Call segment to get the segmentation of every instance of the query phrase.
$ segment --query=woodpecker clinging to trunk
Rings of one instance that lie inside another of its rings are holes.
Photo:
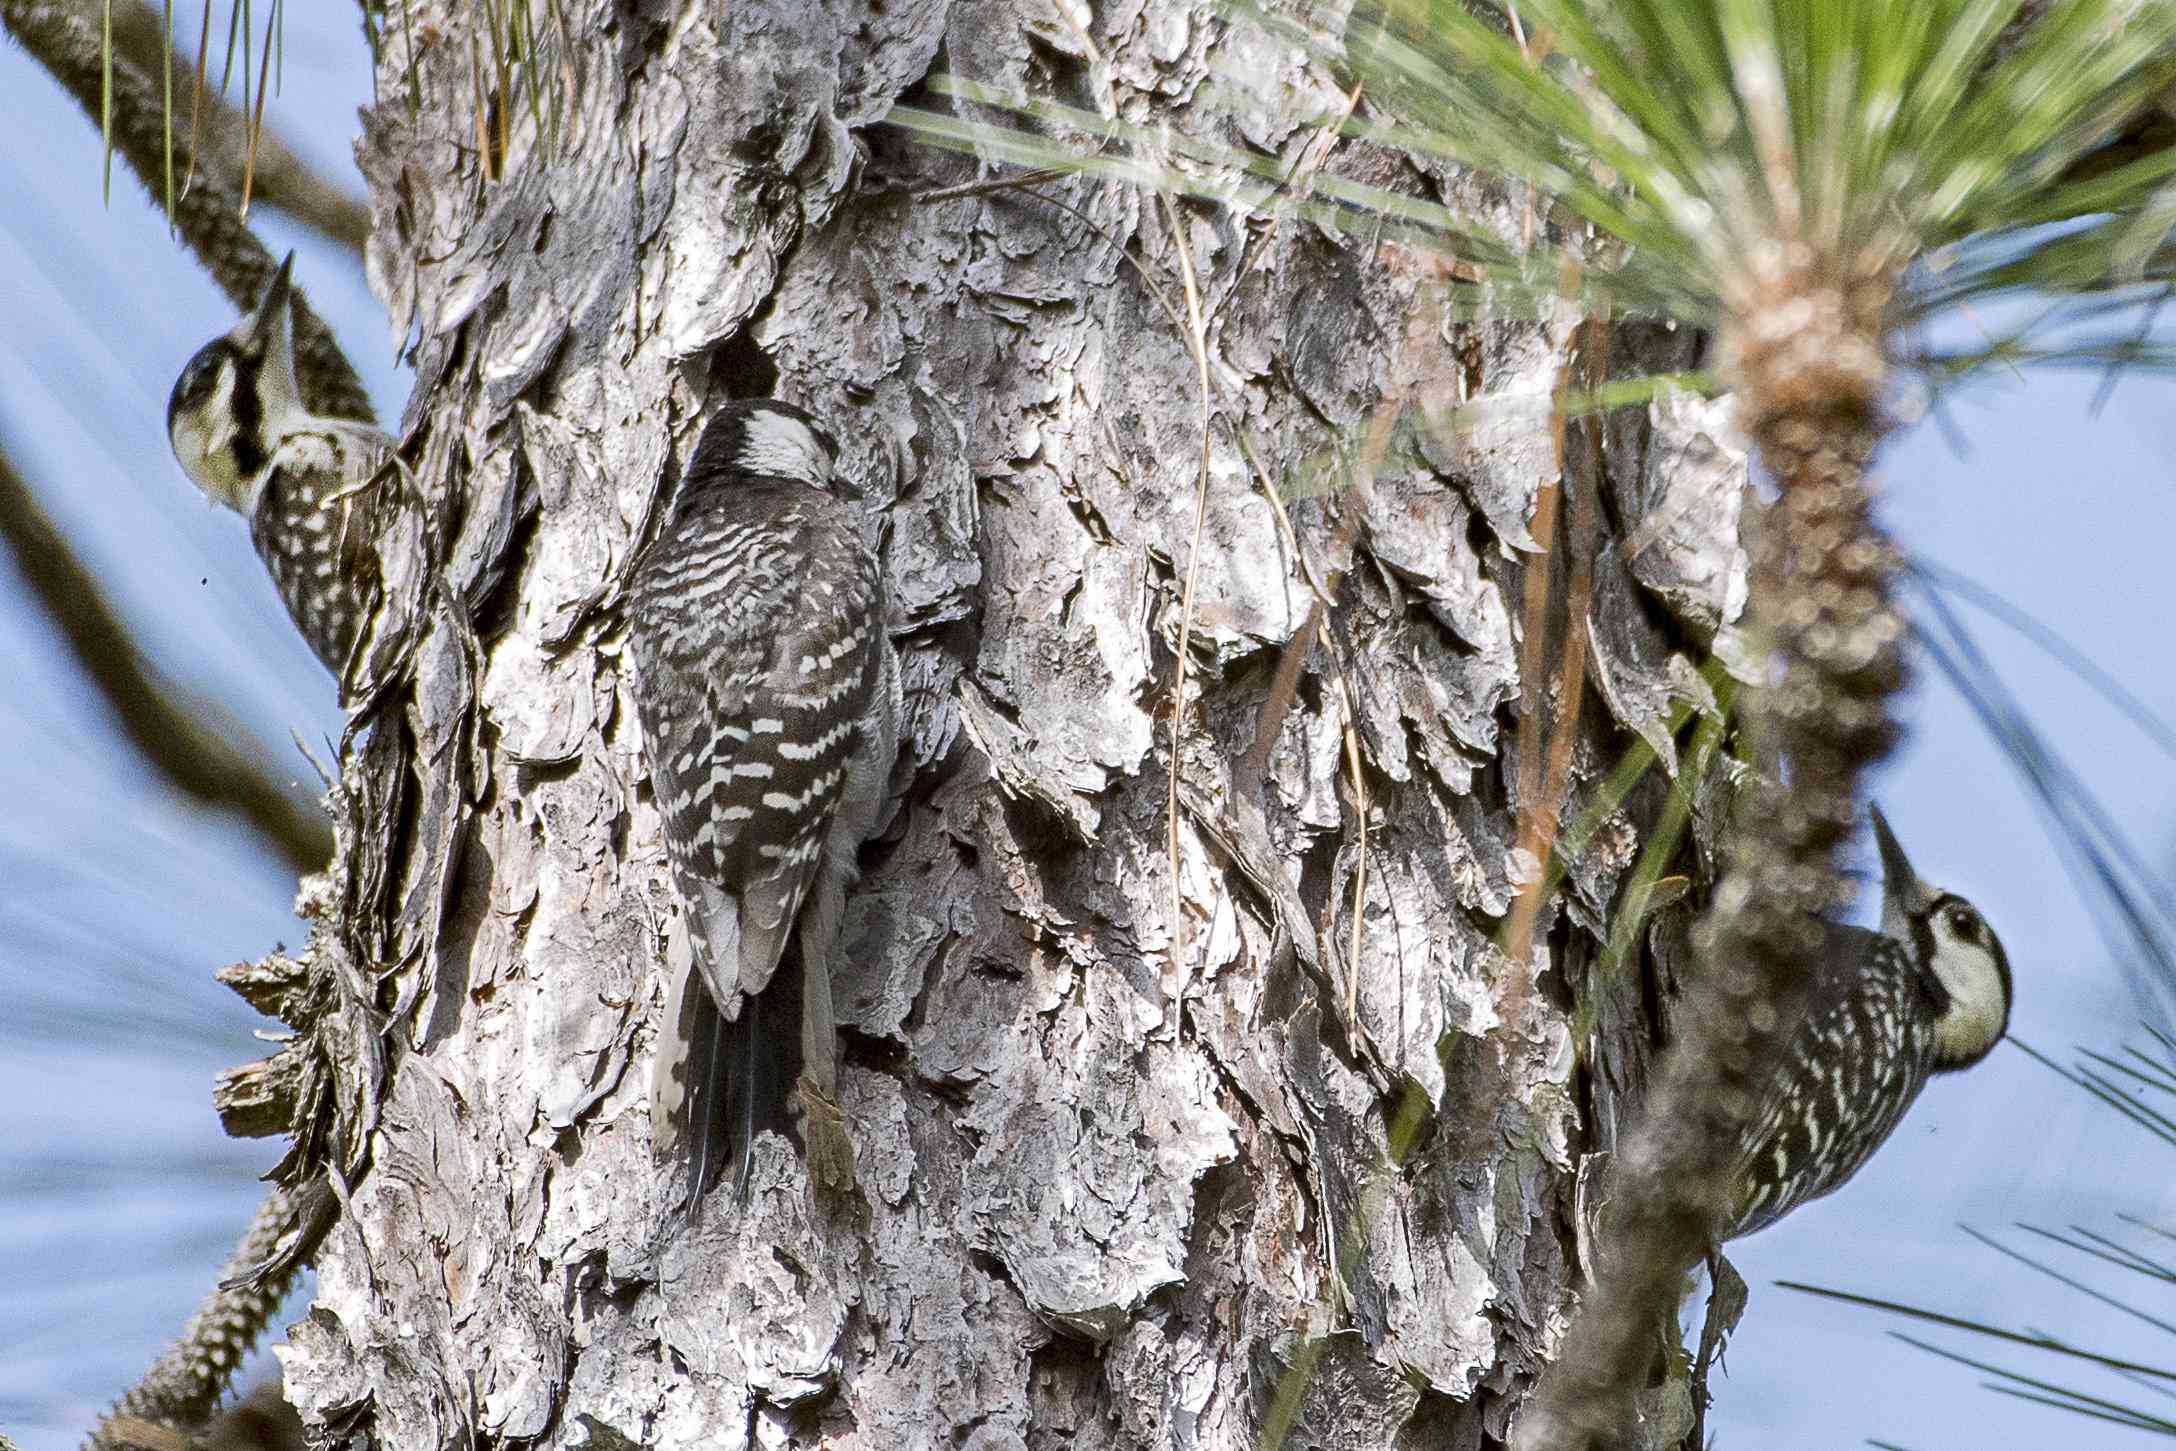
[[[378,593],[374,518],[381,491],[370,486],[393,446],[389,436],[368,424],[312,414],[302,400],[295,374],[290,253],[255,308],[229,333],[206,344],[189,360],[170,394],[167,431],[178,462],[210,500],[235,510],[249,521],[252,539],[299,631],[334,676],[344,676],[351,652]]]
[[[834,443],[806,412],[780,402],[730,402],[708,421],[658,536],[629,575],[626,611],[630,682],[675,878],[693,939],[695,970],[674,985],[652,1084],[653,1132],[663,1154],[687,1137],[690,1206],[696,1206],[728,1153],[743,1196],[755,1136],[765,1127],[783,1128],[798,1056],[802,1128],[813,1178],[838,1188],[851,1177],[851,1150],[837,1103],[831,971],[846,890],[856,877],[856,849],[880,826],[897,749],[899,690],[896,658],[886,632],[881,579],[856,507],[835,496]]]
[[[1884,868],[1884,911],[1880,932],[1830,923],[1826,950],[1806,1008],[1744,1141],[1733,1212],[1715,1237],[1718,1242],[1760,1230],[1810,1199],[1833,1192],[1859,1170],[1897,1125],[1932,1074],[1970,1067],[1985,1057],[2006,1031],[2012,996],[2011,974],[2003,948],[1982,916],[1966,900],[1920,881],[1877,807],[1871,817]]]

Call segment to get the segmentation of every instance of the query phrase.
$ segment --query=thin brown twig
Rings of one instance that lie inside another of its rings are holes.
[[[935,203],[1003,191],[1025,189],[1038,186],[1047,181],[1064,178],[1075,174],[1071,169],[1048,167],[976,182],[912,193],[911,198],[916,205]]]
[[[1174,957],[1183,957],[1186,934],[1182,908],[1179,847],[1179,787],[1185,720],[1190,641],[1209,493],[1213,407],[1203,311],[1188,240],[1176,204],[1168,194],[1160,194],[1168,227],[1179,262],[1184,286],[1189,344],[1196,366],[1201,418],[1196,504],[1177,642],[1167,803],[1167,845],[1170,869]]]
[[[1318,642],[1324,645],[1341,716],[1341,735],[1355,805],[1357,860],[1348,947],[1345,1007],[1347,1022],[1357,1030],[1358,976],[1369,852],[1368,805],[1353,691],[1326,624],[1343,572],[1333,572],[1327,580],[1318,579],[1302,556],[1288,514],[1244,433],[1234,423],[1233,432],[1272,509],[1296,566],[1314,596],[1307,616],[1282,651],[1256,729],[1255,741],[1233,773],[1234,793],[1249,794],[1258,789],[1275,742],[1296,695],[1300,672]],[[1362,451],[1369,477],[1385,446],[1396,412],[1387,407],[1376,414],[1368,447]],[[1358,534],[1359,510],[1346,509],[1333,538],[1332,553],[1342,555]]]
[[[211,16],[211,0],[203,0],[202,21],[194,73],[191,125],[188,160],[180,190],[185,196],[193,186],[201,150],[202,127],[205,114],[206,76]]]
[[[1542,805],[1546,749],[1543,660],[1546,653],[1550,563],[1549,552],[1556,547],[1561,477],[1545,482],[1538,491],[1531,532],[1541,552],[1527,562],[1523,589],[1520,729],[1515,767],[1519,801],[1518,847],[1523,870],[1531,872],[1513,903],[1504,934],[1506,956],[1519,963],[1529,962],[1532,940],[1547,879],[1545,839]]]
[[[540,153],[547,157],[555,147],[556,134],[549,128],[542,98],[541,65],[533,11],[528,0],[523,0],[508,10],[509,75],[514,64],[522,66],[522,83],[513,86],[517,94],[526,91],[531,119]]]
[[[173,74],[173,7],[176,0],[162,0],[161,30],[162,52],[158,68],[161,83],[163,112],[162,120],[164,134],[163,179],[169,224],[171,221],[173,196],[175,191],[173,119],[174,113]]]
[[[252,204],[273,207],[359,254],[368,239],[370,210],[358,194],[341,188],[307,161],[282,138],[276,126],[258,128],[251,190]],[[250,119],[218,95],[206,95],[205,81],[211,17],[210,0],[205,1],[194,68],[189,135],[179,191],[186,193],[202,166],[231,190],[237,188],[250,144]],[[113,0],[113,40],[117,55],[145,75],[160,75],[171,62],[173,50],[162,14],[141,0]]]
[[[94,576],[75,555],[6,456],[0,450],[0,538],[36,600],[140,757],[178,792],[243,818],[299,872],[320,871],[330,859],[333,845],[329,822],[311,805],[298,799],[267,773],[258,758],[235,746],[236,731],[210,722],[178,700],[152,673]]]
[[[1557,680],[1557,703],[1536,811],[1540,831],[1532,846],[1536,861],[1546,862],[1555,850],[1570,787],[1570,768],[1584,688],[1589,641],[1588,621],[1593,589],[1593,560],[1599,526],[1599,494],[1603,484],[1602,431],[1593,414],[1581,418],[1579,425],[1588,438],[1583,478],[1564,472],[1564,486],[1570,493],[1570,513],[1564,538],[1567,571],[1564,634]],[[1586,342],[1576,361],[1588,371],[1590,385],[1597,383],[1607,345],[1607,323],[1591,322],[1580,328]],[[1535,913],[1528,913],[1519,963],[1529,964]],[[1541,893],[1537,890],[1528,895],[1538,908]]]
[[[559,54],[562,84],[566,101],[571,104],[580,96],[579,76],[576,70],[572,43],[561,0],[550,0],[550,9],[559,39]]]
[[[1197,365],[1202,417],[1201,449],[1194,530],[1183,597],[1175,679],[1167,805],[1167,858],[1169,866],[1174,971],[1185,939],[1179,845],[1179,786],[1187,668],[1196,581],[1208,496],[1210,432],[1213,416],[1203,323],[1196,280],[1182,230],[1168,197],[1163,198],[1184,278],[1187,313],[1183,319],[1163,287],[1145,266],[1094,220],[1069,203],[1033,189],[1034,182],[1055,173],[1032,172],[1016,178],[1008,178],[915,196],[916,203],[1013,189],[1069,213],[1099,235],[1137,273],[1187,342]]]
[[[473,140],[479,164],[487,181],[500,180],[499,158],[495,155],[490,132],[486,91],[482,68],[481,45],[472,27],[469,33],[469,67],[472,96]]]
[[[100,101],[100,123],[102,143],[101,205],[110,205],[111,194],[112,126],[112,0],[104,0],[100,18],[102,65]]]
[[[1307,613],[1282,650],[1256,727],[1255,740],[1233,773],[1233,791],[1240,796],[1253,795],[1266,773],[1270,755],[1297,693],[1300,674],[1318,639],[1326,610],[1331,606],[1334,587],[1318,580],[1302,554],[1297,535],[1279,493],[1246,433],[1237,421],[1227,420],[1231,433],[1277,523],[1281,540],[1293,567],[1313,594]],[[1355,516],[1348,510],[1343,527],[1349,532]]]
[[[1528,189],[1521,205],[1521,249],[1531,249],[1537,229],[1537,218],[1533,191]],[[1515,5],[1507,5],[1504,11],[1513,38],[1526,62],[1531,65],[1534,59],[1527,34]]]
[[[497,132],[491,139],[503,162],[510,148],[507,94],[510,70],[506,54],[506,37],[504,33],[504,18],[496,0],[481,0],[486,32],[490,43],[489,70]]]
[[[259,141],[263,128],[263,119],[274,50],[274,28],[277,22],[280,0],[273,0],[267,14],[265,36],[260,60],[254,109],[249,122],[243,174],[240,189],[240,214],[246,220],[249,207]]]
[[[1335,676],[1345,723],[1343,741],[1354,800],[1357,854],[1350,921],[1346,979],[1345,1022],[1357,1031],[1360,975],[1369,846],[1368,801],[1358,739],[1355,708],[1351,693],[1341,670]]]
[[[1323,602],[1316,599],[1280,653],[1256,728],[1255,739],[1234,774],[1234,794],[1252,795],[1266,774],[1269,758],[1296,696],[1302,670],[1320,636],[1324,610]]]
[[[1534,533],[1545,552],[1557,537],[1561,494],[1571,493],[1571,517],[1562,536],[1562,570],[1566,592],[1564,631],[1557,654],[1556,707],[1546,735],[1543,730],[1542,661],[1548,653],[1549,615],[1554,574],[1546,554],[1530,562],[1523,590],[1522,688],[1535,691],[1522,705],[1523,721],[1517,766],[1520,791],[1519,849],[1535,871],[1515,900],[1504,930],[1505,954],[1524,971],[1531,960],[1533,937],[1550,878],[1545,866],[1554,850],[1568,784],[1571,751],[1583,689],[1587,648],[1586,620],[1592,592],[1592,553],[1598,516],[1600,430],[1591,417],[1581,420],[1592,448],[1587,462],[1596,477],[1576,481],[1567,441],[1567,408],[1574,368],[1585,367],[1590,387],[1598,383],[1607,336],[1605,323],[1582,323],[1575,334],[1573,353],[1559,370],[1552,424],[1558,479],[1544,485],[1537,498]]]
[[[1368,802],[1358,738],[1356,705],[1341,663],[1332,655],[1345,725],[1344,742],[1355,804],[1358,857],[1355,870],[1346,981],[1345,1021],[1358,1032],[1358,1001],[1368,860]],[[1398,413],[1396,406],[1387,402],[1377,409],[1359,457],[1354,492],[1372,493],[1376,470],[1390,447]],[[1350,526],[1356,530],[1358,512],[1355,508]]]

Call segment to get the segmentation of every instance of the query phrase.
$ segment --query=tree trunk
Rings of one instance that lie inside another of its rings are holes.
[[[1669,709],[1701,692],[1692,664],[1732,604],[1742,466],[1690,405],[1649,420],[1551,430],[1547,398],[1607,352],[1651,365],[1686,341],[1443,318],[1440,259],[1077,177],[1026,190],[967,188],[997,173],[878,124],[936,71],[1298,160],[1344,97],[1290,54],[1203,4],[1103,5],[1082,34],[1041,1],[528,5],[535,67],[502,72],[479,6],[425,0],[388,19],[359,155],[372,187],[371,275],[417,362],[401,457],[431,545],[337,798],[345,830],[316,946],[383,1015],[383,1066],[322,1095],[345,1207],[318,1255],[317,1300],[282,1352],[289,1393],[311,1423],[405,1450],[493,1437],[545,1445],[765,1446],[1252,1446],[1482,1446],[1500,1438],[1576,1287],[1578,1154],[1602,1145],[1648,1038],[1647,973],[1597,973],[1618,886],[1662,800],[1651,779],[1601,821],[1558,889],[1513,913],[1537,852],[1588,815],[1638,739],[1674,762]],[[759,1149],[751,1204],[680,1223],[677,1172],[653,1164],[646,1088],[679,929],[610,591],[709,406],[772,391],[827,419],[876,519],[907,690],[912,787],[851,905],[836,997],[859,1197],[824,1204],[777,1138]],[[1350,144],[1329,165],[1527,226],[1522,201]],[[1459,433],[1414,431],[1413,409],[1509,390],[1540,402]],[[1194,281],[1207,344],[1208,421],[1189,333]]]

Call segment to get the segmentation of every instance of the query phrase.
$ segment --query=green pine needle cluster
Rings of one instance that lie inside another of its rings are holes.
[[[1531,316],[1562,305],[1706,328],[1725,340],[1768,308],[1792,305],[1790,276],[1874,289],[1873,344],[1884,357],[1952,380],[1992,361],[2176,363],[2176,356],[2134,337],[2140,290],[2171,280],[2170,222],[2176,219],[2176,147],[2126,157],[2111,145],[2176,82],[2176,7],[2139,0],[2071,0],[2041,9],[2013,0],[1519,0],[1493,8],[1446,0],[1396,0],[1340,18],[1328,8],[1289,15],[1238,2],[1228,16],[1289,43],[1362,98],[1349,115],[1310,118],[1360,139],[1527,187],[1546,210],[1532,236],[1507,236],[1425,197],[1340,178],[1333,163],[1301,178],[1281,158],[950,77],[941,91],[1030,124],[1005,125],[929,109],[902,109],[892,118],[935,143],[1024,167],[1057,168],[1378,235],[1455,254],[1471,281],[1461,305],[1473,315]],[[1913,352],[1921,322],[1961,303],[2031,295],[2088,300],[2082,308],[2042,308],[2016,330],[1960,353]]]

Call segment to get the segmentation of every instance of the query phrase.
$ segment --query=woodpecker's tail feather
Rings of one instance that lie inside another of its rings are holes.
[[[691,1221],[699,1221],[705,1191],[713,1180],[731,1129],[720,1110],[728,1088],[724,1077],[731,1052],[728,1041],[732,1026],[723,1018],[707,990],[698,986],[689,996],[692,1000],[688,1026],[687,1094],[685,1100],[688,1210]]]
[[[738,1019],[726,1019],[706,990],[692,990],[688,1016],[687,1115],[689,1219],[699,1223],[704,1199],[731,1164],[735,1200],[747,1201],[754,1142],[767,1129],[797,1140],[790,1098],[800,1070],[800,987],[798,954],[789,952],[771,989],[744,1002]]]

